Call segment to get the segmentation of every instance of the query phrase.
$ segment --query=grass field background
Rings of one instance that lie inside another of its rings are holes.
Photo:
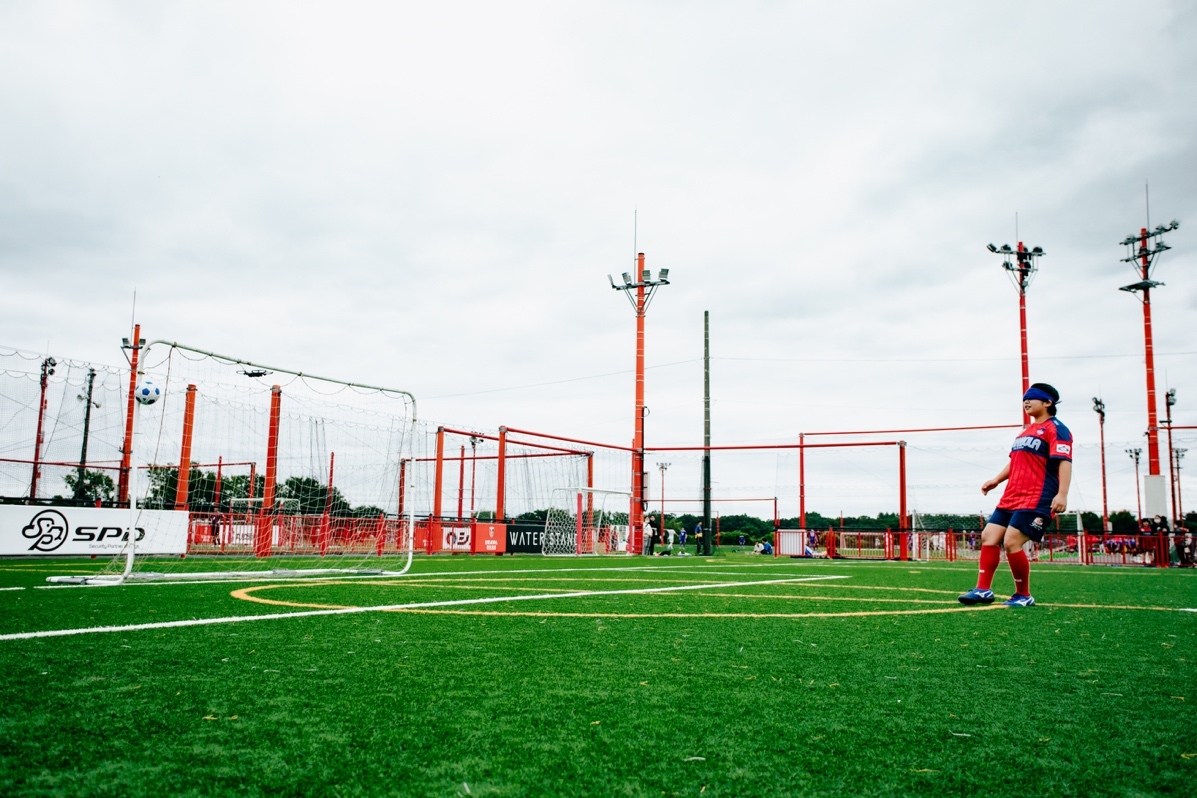
[[[97,570],[95,562],[0,560],[0,588],[0,623],[0,634],[407,605],[394,609],[0,641],[4,691],[0,711],[0,795],[840,795],[1191,795],[1197,793],[1197,611],[1197,574],[1173,569],[1036,566],[1032,574],[1035,609],[960,608],[954,596],[975,582],[969,564],[796,561],[727,554],[711,558],[423,558],[401,578],[42,589],[46,575]],[[1009,592],[1012,580],[1004,569],[994,588]]]

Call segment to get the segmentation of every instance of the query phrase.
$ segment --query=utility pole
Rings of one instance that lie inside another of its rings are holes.
[[[94,368],[88,368],[86,397],[81,395],[77,398],[86,402],[81,453],[76,485],[73,499],[80,501],[85,500],[85,481],[87,454],[91,413],[93,407],[100,407],[98,403],[93,403],[93,391],[96,372]]]
[[[1176,490],[1177,496],[1177,526],[1184,526],[1184,517],[1183,500],[1180,485],[1181,461],[1188,448],[1178,448],[1174,450],[1173,457],[1175,461]]]
[[[1148,423],[1147,430],[1148,467],[1149,471],[1144,484],[1148,516],[1167,514],[1164,490],[1164,481],[1160,469],[1160,453],[1155,388],[1154,355],[1150,296],[1151,289],[1164,284],[1153,280],[1151,274],[1156,257],[1171,248],[1162,239],[1163,234],[1178,229],[1180,221],[1174,220],[1167,225],[1159,225],[1151,232],[1144,226],[1137,235],[1130,235],[1120,243],[1127,248],[1128,255],[1120,261],[1131,264],[1140,278],[1138,282],[1121,287],[1120,290],[1138,295],[1143,306]]]
[[[1029,286],[1038,270],[1038,259],[1046,253],[1038,246],[1028,250],[1020,240],[1014,250],[1007,244],[1003,244],[1000,248],[991,243],[987,245],[989,251],[1003,256],[1003,266],[1018,291],[1019,297],[1021,359],[1022,393],[1025,394],[1029,387],[1029,369],[1026,300],[1026,296]],[[1023,425],[1030,423],[1030,419],[1024,410],[1023,417]]]
[[[1135,477],[1136,491],[1137,511],[1136,524],[1137,528],[1143,517],[1139,473],[1140,458],[1142,453],[1142,448],[1126,449],[1127,454],[1133,459],[1135,467]]]
[[[643,522],[646,505],[646,485],[644,424],[647,411],[644,400],[645,392],[645,319],[647,310],[658,288],[668,284],[669,268],[660,269],[657,280],[653,280],[650,270],[644,268],[645,257],[643,252],[636,254],[636,280],[627,272],[622,273],[623,284],[619,285],[608,275],[612,289],[623,291],[632,305],[636,318],[636,348],[634,430],[632,445],[632,494],[629,511],[629,545],[632,553],[643,553]]]
[[[481,439],[475,436],[471,435],[469,441],[471,448],[471,482],[470,493],[471,497],[470,508],[470,516],[472,520],[475,515],[475,497],[476,475],[476,463],[477,461],[476,448]]]
[[[40,380],[40,396],[32,474],[30,486],[30,503],[37,499],[37,489],[40,473],[41,448],[43,443],[44,417],[47,407],[47,401],[46,397],[48,384],[48,376],[55,374],[56,360],[52,357],[48,357],[42,360]]]
[[[712,556],[714,536],[711,526],[711,450],[710,381],[710,352],[709,311],[704,311],[704,444],[703,467],[703,500],[702,521],[704,534],[702,543],[705,556]]]
[[[1177,461],[1174,455],[1171,408],[1177,403],[1176,389],[1169,389],[1165,394],[1166,406],[1166,417],[1164,422],[1167,426],[1169,473],[1169,482],[1173,524],[1179,520],[1178,511],[1177,477],[1176,470]]]
[[[1108,505],[1107,481],[1104,436],[1105,409],[1103,401],[1097,397],[1093,397],[1093,409],[1099,416],[1100,461],[1101,465],[1103,506],[1102,526],[1103,532],[1110,532]]]
[[[660,528],[663,533],[665,526],[665,473],[672,463],[657,462],[657,466],[660,472]]]

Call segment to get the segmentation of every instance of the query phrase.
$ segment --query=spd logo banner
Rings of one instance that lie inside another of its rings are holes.
[[[112,555],[125,550],[128,538],[128,511],[124,509],[32,506],[26,505],[0,505],[0,556],[81,555]],[[136,551],[148,554],[185,554],[186,550],[189,514],[184,511],[144,510],[137,513]]]

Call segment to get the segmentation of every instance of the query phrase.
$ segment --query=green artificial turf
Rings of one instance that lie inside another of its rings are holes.
[[[968,563],[942,564],[771,560],[738,554],[708,559],[420,558],[406,578],[368,580],[39,589],[46,573],[63,573],[64,563],[0,562],[0,585],[26,588],[0,592],[0,633],[306,611],[301,607],[253,603],[231,594],[247,587],[251,597],[332,608],[733,583],[699,590],[555,598],[430,607],[420,612],[364,612],[0,642],[0,795],[841,795],[1031,796],[1190,795],[1197,791],[1197,612],[1197,573],[1172,569],[1037,566],[1031,581],[1040,606],[1025,610],[960,610],[952,592],[972,586],[975,571]],[[757,585],[748,582],[839,575],[837,580]],[[950,609],[947,613],[843,615]],[[994,588],[1010,590],[1008,571]]]

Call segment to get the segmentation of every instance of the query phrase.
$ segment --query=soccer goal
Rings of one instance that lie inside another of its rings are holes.
[[[413,510],[422,487],[401,463],[410,464],[429,438],[415,420],[415,399],[404,391],[315,376],[305,371],[267,366],[170,342],[156,342],[140,347],[126,397],[128,410],[116,503],[129,509],[92,509],[91,513],[127,514],[127,520],[107,521],[112,532],[102,548],[91,545],[92,557],[107,556],[107,564],[95,575],[51,577],[52,582],[110,584],[149,579],[282,578],[336,574],[365,575],[402,573],[411,565]],[[83,509],[64,509],[65,525],[74,528]]]
[[[544,530],[541,537],[542,553],[548,555],[626,554],[628,550],[627,512],[631,495],[629,492],[582,487],[554,488],[546,513]]]

